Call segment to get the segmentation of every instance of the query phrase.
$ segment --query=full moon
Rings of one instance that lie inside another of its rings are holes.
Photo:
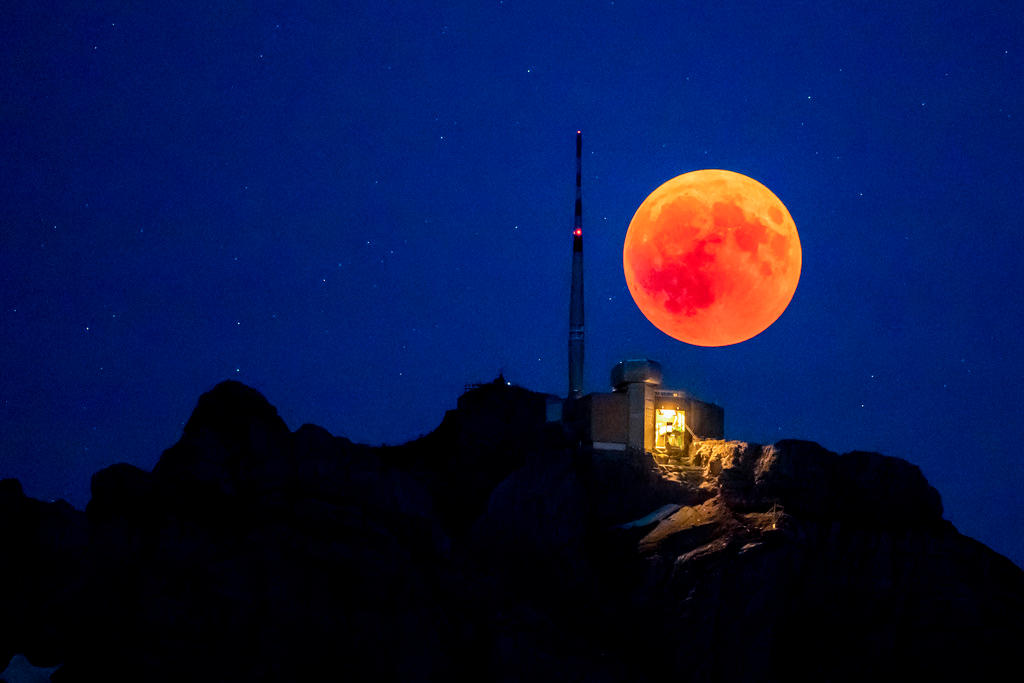
[[[637,306],[652,324],[675,339],[698,346],[724,346],[745,341],[764,331],[780,317],[795,293],[802,265],[802,250],[794,221],[783,203],[765,186],[746,175],[724,170],[699,170],[680,175],[659,186],[642,203],[631,220],[622,250],[626,283]]]

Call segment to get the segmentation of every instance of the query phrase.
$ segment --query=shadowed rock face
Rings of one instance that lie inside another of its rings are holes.
[[[361,446],[308,424],[292,433],[258,391],[227,381],[202,396],[179,442],[165,452],[151,473],[122,463],[95,473],[87,512],[27,499],[14,479],[0,482],[0,539],[6,558],[0,565],[0,664],[23,652],[35,666],[60,666],[52,680],[428,680],[466,678],[477,680],[734,681],[945,679],[961,671],[976,677],[1014,663],[1024,628],[1024,573],[1005,558],[961,535],[943,518],[940,498],[915,465],[871,452],[836,455],[811,442],[783,441],[770,446],[713,440],[693,444],[694,461],[703,469],[680,476],[640,454],[610,458],[577,450],[560,427],[543,423],[543,397],[517,387],[486,385],[466,394],[434,433],[400,447]]]

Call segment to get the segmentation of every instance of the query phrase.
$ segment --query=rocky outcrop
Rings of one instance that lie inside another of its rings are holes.
[[[694,461],[703,467],[702,489],[722,498],[732,508],[738,510],[756,510],[777,504],[803,516],[818,518],[855,517],[861,522],[873,521],[889,526],[900,523],[924,523],[941,519],[942,507],[939,493],[929,485],[918,467],[900,459],[875,453],[853,452],[839,456],[812,442],[786,440],[767,446],[735,441],[704,441],[694,443]]]
[[[730,681],[944,679],[963,669],[975,677],[1013,662],[1023,631],[1024,573],[1006,559],[958,533],[943,517],[939,495],[911,463],[873,453],[835,454],[804,440],[762,445],[731,441],[694,442],[686,466],[659,464],[645,454],[604,455],[580,450],[558,423],[546,423],[543,396],[498,381],[469,391],[435,432],[403,446],[371,449],[307,424],[292,433],[258,391],[227,381],[202,396],[178,443],[166,450],[151,473],[123,463],[95,473],[88,511],[27,499],[15,480],[0,481],[0,538],[7,558],[0,565],[0,665],[21,652],[37,667],[59,666],[53,681],[130,680],[473,680]]]
[[[84,574],[88,553],[89,531],[85,515],[64,501],[45,503],[26,497],[17,479],[0,480],[0,602],[0,665],[5,666],[12,655],[20,653],[27,655],[36,666],[52,666],[62,662],[73,635],[70,625],[74,623],[80,598],[87,586]]]

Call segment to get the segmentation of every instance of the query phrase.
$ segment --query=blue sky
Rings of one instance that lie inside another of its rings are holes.
[[[613,363],[630,356],[658,359],[669,383],[725,406],[728,437],[762,442],[805,437],[836,451],[875,450],[913,461],[942,493],[947,515],[960,529],[1024,565],[1019,389],[1024,371],[1021,304],[1022,14],[1009,3],[747,3],[639,2],[273,3],[170,2],[158,7],[105,1],[76,9],[46,0],[14,7],[0,29],[5,62],[0,81],[0,476],[18,476],[30,495],[86,504],[91,472],[123,460],[148,469],[176,439],[200,393],[229,377],[261,389],[293,429],[308,421],[357,441],[398,443],[433,429],[469,382],[488,381],[501,372],[518,385],[565,395],[575,131],[583,129],[588,391],[605,390]],[[649,324],[631,301],[622,273],[621,246],[632,213],[652,189],[677,174],[700,168],[725,168],[755,177],[782,199],[797,222],[804,256],[801,283],[786,313],[764,333],[737,346],[701,349],[673,341]]]

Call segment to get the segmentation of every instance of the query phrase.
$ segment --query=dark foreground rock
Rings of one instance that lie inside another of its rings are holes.
[[[638,454],[610,457],[579,450],[558,423],[545,422],[542,396],[501,382],[470,391],[433,433],[403,446],[370,449],[307,424],[292,433],[260,394],[236,382],[225,382],[201,398],[179,442],[165,452],[151,473],[122,463],[96,473],[85,514],[62,502],[46,504],[26,498],[15,480],[0,481],[0,601],[0,665],[21,652],[36,666],[59,666],[52,681],[525,680],[634,681],[945,680],[1014,668],[1024,633],[1024,571],[943,521],[940,498],[915,465],[871,452],[836,455],[811,442],[785,441],[769,446],[725,441],[696,442],[693,459],[703,468],[684,477]]]

